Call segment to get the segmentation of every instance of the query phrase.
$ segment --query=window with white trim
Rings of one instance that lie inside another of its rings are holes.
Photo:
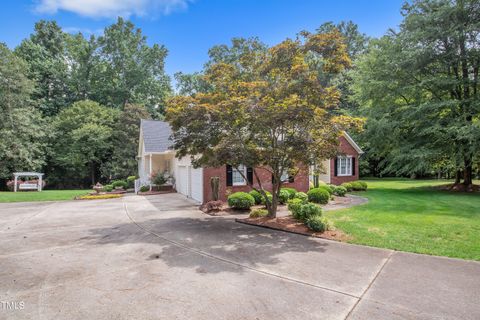
[[[247,176],[247,167],[243,165],[239,165],[238,168],[232,167],[232,185],[235,186],[245,185],[247,184],[245,179],[242,176],[240,172],[242,172],[245,177]]]
[[[282,174],[280,179],[281,179],[282,182],[288,182],[289,179],[289,175],[288,170],[284,169],[286,170],[283,170]]]
[[[337,159],[337,171],[338,171],[337,175],[340,176],[351,176],[352,174],[352,156],[339,156]]]

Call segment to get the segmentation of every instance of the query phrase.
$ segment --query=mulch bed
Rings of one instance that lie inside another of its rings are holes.
[[[351,238],[339,230],[332,230],[321,233],[315,232],[309,229],[301,222],[295,219],[291,216],[285,216],[287,217],[270,218],[264,217],[256,218],[252,218],[236,219],[237,222],[255,226],[263,227],[271,229],[284,231],[303,235],[308,236],[332,240],[344,242]]]
[[[450,191],[457,192],[480,192],[480,185],[476,185],[474,184],[467,186],[466,186],[463,184],[449,184],[447,185],[443,185],[435,187],[433,188],[436,188],[440,190]]]

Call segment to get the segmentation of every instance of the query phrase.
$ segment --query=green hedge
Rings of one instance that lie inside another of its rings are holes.
[[[303,204],[304,203],[308,202],[308,195],[306,193],[302,192],[297,192],[294,197],[294,199],[298,199],[302,200]]]
[[[297,198],[295,198],[288,201],[288,209],[292,214],[292,216],[296,219],[302,220],[301,217],[301,206],[304,204],[302,200]]]
[[[261,193],[256,190],[252,190],[248,193],[254,198],[255,202],[255,204],[260,204],[262,203],[262,199],[263,197]]]
[[[306,224],[308,228],[314,231],[319,232],[323,232],[328,230],[332,228],[329,221],[325,217],[318,215],[317,216],[313,216],[308,219],[307,218]]]
[[[246,210],[255,205],[255,200],[249,193],[243,192],[237,192],[230,195],[227,200],[229,206],[233,208],[238,209]]]
[[[281,192],[283,190],[287,192],[288,192],[289,196],[289,199],[293,199],[294,198],[296,193],[297,193],[297,190],[293,188],[285,187],[286,188],[281,188]]]
[[[112,188],[122,187],[125,191],[128,187],[128,183],[126,181],[122,180],[117,180],[115,181],[114,181],[110,184],[114,187]]]
[[[308,194],[308,200],[311,202],[323,204],[327,204],[330,198],[330,193],[324,188],[318,187],[320,188],[315,188],[308,191],[307,196]]]

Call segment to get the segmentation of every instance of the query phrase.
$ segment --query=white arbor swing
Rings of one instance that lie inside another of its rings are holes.
[[[26,190],[33,190],[42,191],[42,187],[43,183],[42,178],[44,174],[45,173],[29,172],[15,172],[14,174],[13,172],[14,178],[14,192],[17,192],[17,189]],[[20,186],[17,185],[18,177],[37,177],[37,181],[38,181],[36,184],[32,183],[25,183],[18,185]]]

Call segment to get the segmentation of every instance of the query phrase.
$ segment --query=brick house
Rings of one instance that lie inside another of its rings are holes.
[[[189,156],[179,159],[175,157],[175,153],[171,148],[172,143],[169,138],[172,132],[167,122],[151,120],[141,120],[139,143],[137,159],[138,163],[138,179],[135,185],[150,185],[150,176],[158,172],[167,173],[172,176],[171,183],[176,191],[201,203],[206,202],[212,199],[210,183],[210,178],[216,176],[220,178],[220,199],[225,200],[229,193],[240,191],[250,191],[250,187],[237,170],[227,165],[215,168],[210,167],[202,168],[193,168]],[[338,157],[322,162],[326,172],[320,175],[319,179],[327,183],[338,184],[358,179],[358,158],[363,152],[346,132],[340,139]],[[284,176],[281,181],[289,181],[284,183],[284,187],[291,187],[304,192],[308,191],[310,182],[313,178],[312,169],[305,166],[300,169],[298,174],[293,177]],[[272,184],[272,176],[267,170],[260,168],[248,168],[240,165],[239,170],[243,170],[244,176],[256,186],[253,170],[258,174],[264,187],[271,190]]]

